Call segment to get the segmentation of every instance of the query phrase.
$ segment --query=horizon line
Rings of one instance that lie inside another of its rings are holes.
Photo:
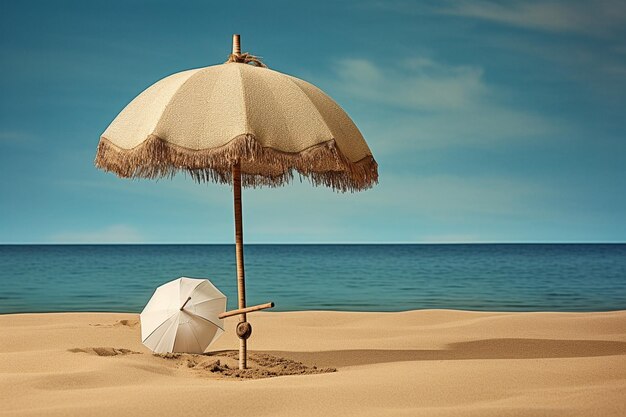
[[[626,241],[488,241],[466,242],[462,241],[438,242],[404,242],[400,241],[398,242],[254,242],[244,243],[244,245],[510,245],[569,244],[573,245],[580,244],[626,244]],[[189,242],[185,243],[177,242],[0,242],[0,246],[82,246],[93,246],[122,245],[132,246],[185,245],[193,246],[212,245],[235,245],[235,242]]]

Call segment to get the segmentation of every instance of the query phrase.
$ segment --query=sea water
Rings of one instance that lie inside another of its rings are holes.
[[[626,244],[452,244],[448,245],[411,244],[323,245],[245,245],[246,291],[248,305],[275,301],[275,311],[308,310],[397,311],[417,309],[451,309],[505,311],[600,311],[626,309]],[[234,245],[0,245],[0,313],[72,311],[99,311],[140,312],[158,286],[179,276],[209,278],[228,298],[228,308],[236,308],[237,293]]]

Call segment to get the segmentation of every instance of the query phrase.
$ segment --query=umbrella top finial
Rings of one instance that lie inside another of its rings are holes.
[[[259,59],[261,58],[250,54],[247,52],[241,54],[240,39],[240,34],[233,34],[232,51],[225,63],[237,63],[252,64],[264,68],[268,67]]]
[[[238,34],[233,34],[232,49],[232,54],[235,55],[239,55],[241,54],[240,41],[240,35]]]

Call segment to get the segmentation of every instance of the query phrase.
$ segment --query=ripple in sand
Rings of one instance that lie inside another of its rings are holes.
[[[67,350],[73,353],[85,353],[100,356],[113,356],[135,354],[141,354],[141,352],[133,351],[129,349],[122,348],[106,347],[88,347],[84,348],[73,348]]]
[[[90,324],[90,326],[99,327],[120,327],[120,326],[132,328],[137,327],[139,324],[139,320],[133,319],[121,319],[123,320],[119,320],[112,324],[104,324],[100,323]]]
[[[229,351],[202,355],[174,353],[160,355],[155,353],[155,356],[170,360],[175,360],[180,368],[188,368],[201,374],[216,374],[224,377],[246,379],[254,379],[293,375],[306,375],[336,372],[336,368],[319,368],[315,366],[308,366],[300,362],[267,354],[255,353],[250,353],[248,357],[248,368],[244,370],[238,370],[238,353]]]

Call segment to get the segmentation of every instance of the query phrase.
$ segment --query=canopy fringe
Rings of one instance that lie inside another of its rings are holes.
[[[169,143],[155,135],[151,135],[137,147],[130,149],[122,149],[103,136],[100,140],[95,160],[96,167],[113,172],[124,178],[170,178],[180,171],[187,173],[198,182],[212,182],[232,184],[232,167],[237,161],[241,163],[242,186],[255,188],[261,186],[277,187],[291,182],[295,170],[302,177],[307,178],[314,186],[323,185],[342,192],[353,192],[370,188],[378,182],[378,173],[377,164],[371,154],[354,163],[346,158],[337,146],[334,138],[297,153],[290,153],[262,146],[252,134],[243,134],[236,137],[226,144],[218,148],[197,150],[190,149]]]

